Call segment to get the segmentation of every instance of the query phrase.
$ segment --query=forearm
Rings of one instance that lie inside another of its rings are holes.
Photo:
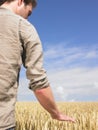
[[[59,111],[56,104],[51,90],[50,85],[49,87],[41,89],[38,89],[35,91],[34,92],[38,100],[43,107],[50,113],[52,117],[54,116],[58,116],[59,115]]]
[[[51,115],[53,119],[56,119],[62,121],[66,121],[75,122],[75,119],[72,118],[61,113],[58,109],[53,96],[52,91],[49,85],[47,88],[38,89],[34,91],[35,94],[39,102]]]

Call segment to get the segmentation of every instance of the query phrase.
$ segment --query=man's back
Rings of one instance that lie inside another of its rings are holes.
[[[19,17],[10,11],[4,8],[0,7],[0,130],[3,130],[3,127],[4,125],[7,129],[7,127],[12,126],[15,124],[13,118],[14,120],[14,105],[16,101],[17,88],[18,84],[18,75],[21,63],[21,54],[22,50],[19,37]],[[4,129],[5,130],[5,127]]]

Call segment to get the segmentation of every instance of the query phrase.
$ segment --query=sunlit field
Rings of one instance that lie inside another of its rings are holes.
[[[47,112],[41,107],[39,103],[33,102],[17,102],[16,107],[16,130],[98,130],[98,102],[75,102],[61,103],[57,103],[58,106],[61,111],[66,114],[75,118],[76,119],[76,123],[71,123],[63,121],[63,122],[55,120],[53,120]]]

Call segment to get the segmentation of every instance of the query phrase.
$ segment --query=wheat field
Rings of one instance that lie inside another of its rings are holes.
[[[60,110],[64,113],[75,118],[76,119],[76,123],[71,123],[63,121],[64,122],[60,121],[54,120],[50,117],[49,113],[48,113],[41,107],[39,103],[35,102],[17,102],[16,105],[16,130],[98,130],[98,102],[58,102],[57,104]]]

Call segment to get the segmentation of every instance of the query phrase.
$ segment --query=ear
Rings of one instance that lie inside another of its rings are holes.
[[[24,0],[18,0],[18,6],[19,6],[23,5],[21,4],[24,3]]]

